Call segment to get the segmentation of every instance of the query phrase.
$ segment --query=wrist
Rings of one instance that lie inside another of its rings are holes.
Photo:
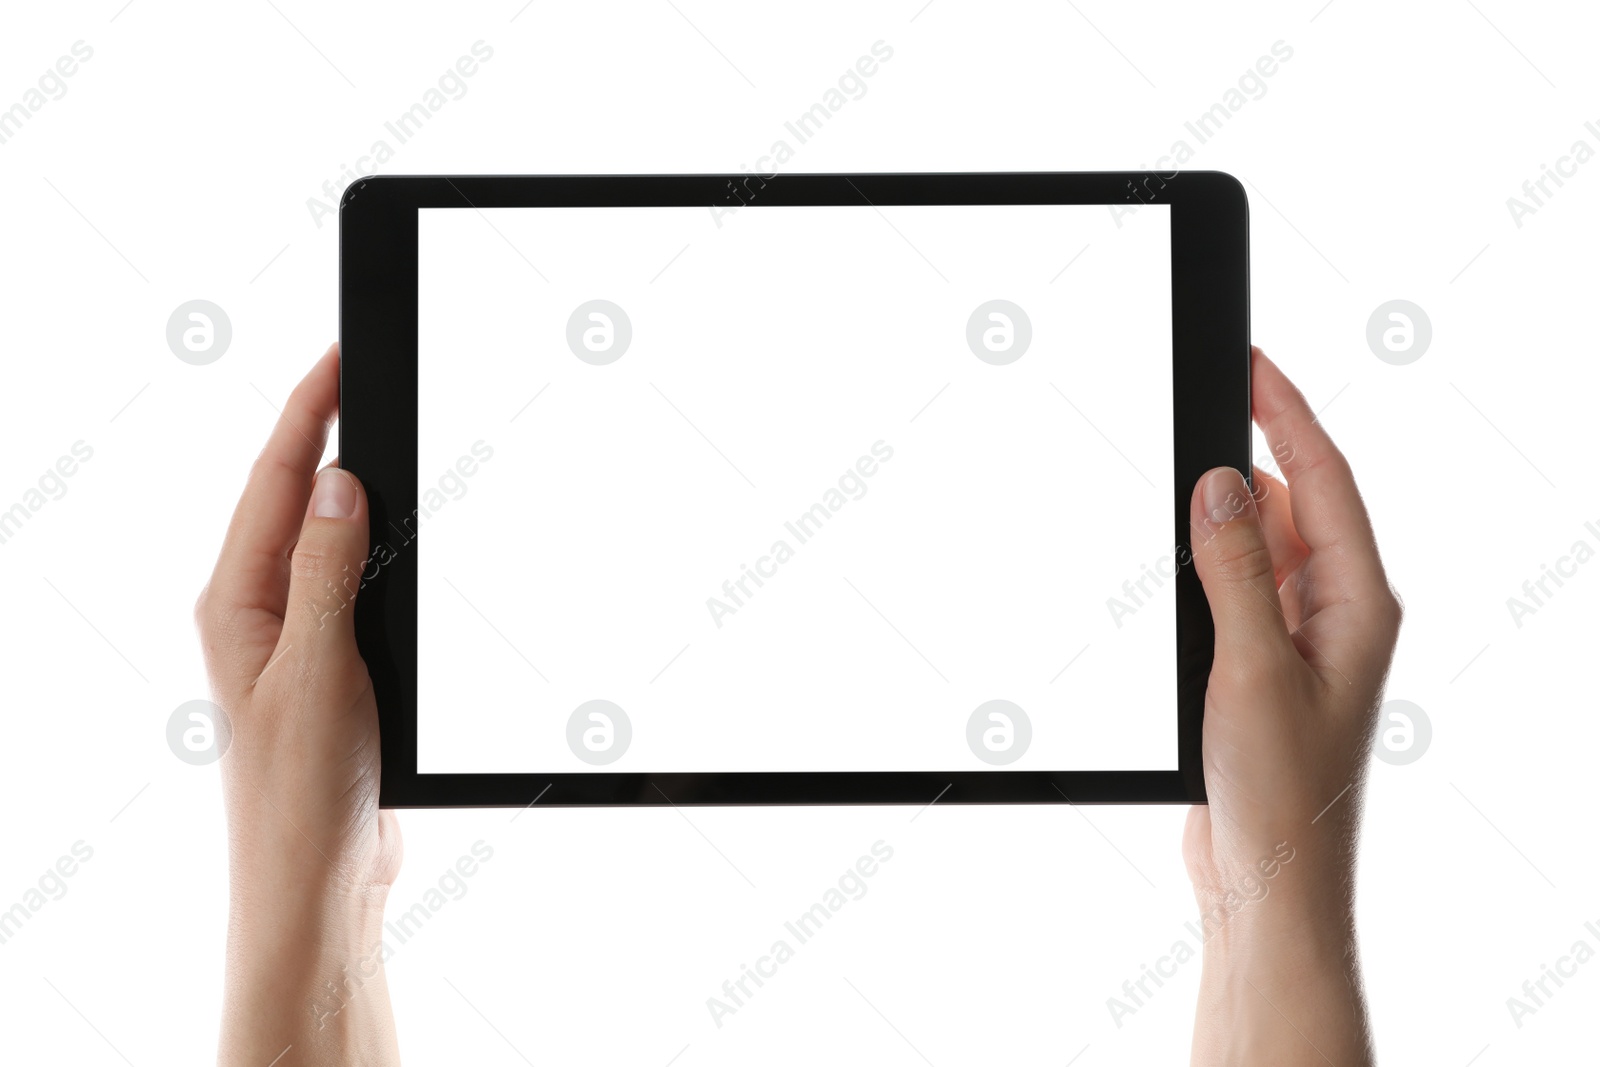
[[[1200,913],[1192,928],[1204,945],[1192,1064],[1246,1067],[1330,1060],[1341,1067],[1371,1063],[1357,956],[1354,921],[1353,858],[1348,838],[1336,833],[1301,833],[1295,841],[1231,834],[1223,838],[1228,847],[1209,852],[1204,863],[1190,864]]]
[[[292,1044],[304,1063],[387,1063],[395,1045],[384,971],[383,910],[385,887],[354,889],[339,886],[336,879],[296,879],[288,877],[233,884],[230,905],[222,1063],[266,1063]]]
[[[1283,885],[1219,925],[1201,918],[1206,934],[1192,1064],[1261,1065],[1328,1060],[1337,1064],[1365,1065],[1372,1061],[1353,920],[1353,903],[1344,889]]]

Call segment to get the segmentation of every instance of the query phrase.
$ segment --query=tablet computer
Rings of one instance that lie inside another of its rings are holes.
[[[1200,473],[1220,464],[1250,470],[1247,203],[1241,184],[1223,173],[744,174],[729,176],[376,176],[354,182],[340,204],[341,459],[370,495],[373,546],[356,604],[356,630],[380,706],[384,806],[1201,802],[1200,726],[1213,643],[1210,612],[1189,559],[1189,499]]]

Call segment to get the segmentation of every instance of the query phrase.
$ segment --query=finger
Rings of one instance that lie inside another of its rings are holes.
[[[1191,499],[1191,538],[1195,563],[1209,602],[1215,626],[1217,662],[1241,664],[1260,655],[1286,655],[1295,652],[1279,604],[1273,562],[1254,499],[1237,470],[1217,467],[1200,478]]]
[[[1309,550],[1295,529],[1291,512],[1290,493],[1283,481],[1255,466],[1252,480],[1254,493],[1268,547],[1273,559],[1275,581],[1281,587],[1284,581],[1308,556]]]
[[[1388,590],[1368,516],[1348,463],[1313,414],[1303,395],[1259,349],[1252,347],[1252,399],[1254,415],[1287,478],[1294,528],[1316,561],[1319,579],[1313,594],[1318,601],[1307,605],[1308,616],[1324,605],[1386,595]]]
[[[338,348],[335,344],[293,391],[252,471],[232,518],[216,567],[197,607],[203,629],[209,630],[208,639],[234,646],[228,650],[232,671],[253,680],[277,641],[276,627],[242,618],[242,613],[258,609],[268,623],[283,616],[289,581],[289,553],[299,533],[314,474],[325,447],[328,430],[338,408]]]
[[[360,662],[354,636],[354,603],[363,581],[369,542],[366,496],[358,479],[338,468],[328,467],[318,473],[291,561],[291,571],[282,636],[275,656],[293,653],[299,661],[314,663],[317,674],[338,677],[341,670]]]

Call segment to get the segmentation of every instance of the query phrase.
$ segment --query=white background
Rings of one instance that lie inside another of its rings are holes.
[[[1165,206],[1115,224],[1104,206],[882,207],[750,209],[715,222],[708,208],[423,211],[419,229],[419,503],[434,506],[410,551],[419,551],[418,768],[425,773],[588,771],[568,745],[568,715],[596,697],[619,703],[632,727],[609,772],[987,770],[969,746],[968,719],[979,705],[1000,698],[1019,705],[1032,727],[1010,770],[1176,770],[1175,583],[1156,586],[1140,570],[1172,554],[1170,224]],[[598,295],[621,306],[632,336],[617,362],[594,367],[568,349],[568,316]],[[1021,307],[1031,337],[1012,330],[1017,362],[995,367],[968,348],[968,316],[998,296]],[[783,541],[794,558],[762,565],[770,577],[723,590]],[[494,453],[467,479],[456,463],[478,441]],[[792,528],[832,490],[839,495],[798,535]],[[1093,470],[1096,519],[1085,514],[1083,471]],[[1143,577],[1137,610],[1121,586]],[[846,281],[840,263],[873,267]]]
[[[776,8],[679,0],[620,5],[320,6],[109,1],[14,10],[0,38],[1,103],[9,105],[80,38],[95,55],[0,151],[6,387],[0,391],[0,503],[11,504],[80,438],[95,455],[0,553],[5,681],[0,902],[11,903],[80,838],[95,855],[0,953],[6,1060],[118,1064],[205,1061],[214,1051],[227,895],[217,773],[174,760],[163,737],[171,709],[205,691],[190,615],[246,471],[288,390],[336,333],[336,229],[305,206],[481,38],[495,55],[390,163],[390,172],[701,172],[749,166],[878,39],[896,54],[790,163],[794,170],[1079,169],[1149,166],[1184,138],[1194,166],[1229,170],[1250,182],[1255,336],[1303,386],[1358,470],[1394,580],[1409,606],[1390,691],[1427,709],[1433,746],[1408,767],[1374,763],[1363,843],[1359,921],[1376,1038],[1386,1061],[1486,1065],[1592,1060],[1600,963],[1591,963],[1517,1029],[1505,1001],[1600,919],[1591,819],[1597,734],[1593,663],[1600,564],[1590,562],[1519,628],[1505,605],[1594,522],[1594,230],[1600,163],[1589,162],[1517,227],[1505,202],[1600,122],[1592,12],[1575,5],[1340,0],[1203,9],[1191,5],[837,4]],[[956,809],[907,810],[657,811],[404,813],[407,859],[391,905],[406,909],[481,838],[495,855],[388,967],[404,1049],[412,1062],[800,1063],[1173,1063],[1186,1055],[1199,964],[1193,962],[1118,1030],[1105,1001],[1180,936],[1194,909],[1178,853],[1182,809]],[[741,1012],[716,1030],[704,1002],[880,838],[896,849],[869,886]],[[224,359],[201,369],[175,360],[163,336],[172,309],[199,296],[226,307],[236,336]],[[1409,367],[1379,362],[1364,342],[1368,315],[1394,297],[1427,309],[1433,346]],[[1280,39],[1294,55],[1205,145],[1185,131]]]

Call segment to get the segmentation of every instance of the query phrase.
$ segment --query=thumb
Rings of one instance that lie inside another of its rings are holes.
[[[1224,467],[1211,470],[1199,480],[1191,499],[1191,528],[1194,560],[1211,608],[1216,634],[1216,657],[1219,662],[1241,662],[1233,657],[1293,652],[1277,590],[1273,562],[1253,496],[1238,471]]]
[[[369,544],[367,500],[359,480],[341,468],[329,466],[317,474],[299,539],[292,553],[290,581],[282,641],[297,646],[302,657],[335,656],[357,657],[353,626],[355,598],[362,585]]]

